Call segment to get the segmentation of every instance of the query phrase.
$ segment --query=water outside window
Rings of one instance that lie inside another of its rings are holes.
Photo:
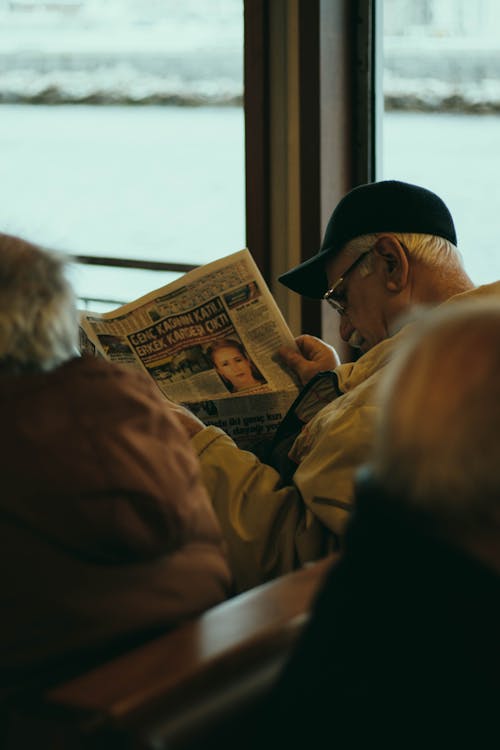
[[[245,247],[244,121],[242,104],[243,84],[243,0],[111,0],[0,0],[0,200],[2,207],[2,230],[79,255],[95,255],[201,264]],[[74,281],[80,297],[127,301],[172,280],[176,275],[160,272],[74,266]]]
[[[243,0],[0,0],[0,173],[1,229],[72,253],[202,264],[245,246],[243,75]],[[500,166],[500,3],[494,0],[383,0],[384,116],[379,178],[398,178],[426,185],[444,197],[455,217],[460,246],[469,272],[477,284],[500,277],[500,254],[496,181]],[[125,302],[175,278],[169,273],[76,266],[74,278],[79,295]]]
[[[495,0],[428,0],[383,0],[383,85],[384,89],[383,150],[379,178],[404,180],[424,185],[434,190],[446,201],[455,219],[459,245],[467,269],[475,284],[500,279],[500,217],[497,182],[500,171],[500,4]]]

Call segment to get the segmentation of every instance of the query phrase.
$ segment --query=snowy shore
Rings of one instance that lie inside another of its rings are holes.
[[[88,12],[55,19],[49,15],[0,13],[0,104],[108,104],[197,106],[204,105],[241,105],[243,101],[243,32],[241,3],[236,0],[220,0],[220,16],[200,16],[193,3],[178,4],[164,0],[168,5],[168,13],[145,19],[146,7],[135,4],[136,16],[98,14],[90,3]],[[484,38],[435,38],[385,37],[384,42],[384,94],[386,110],[500,113],[500,48],[495,38],[486,43]]]

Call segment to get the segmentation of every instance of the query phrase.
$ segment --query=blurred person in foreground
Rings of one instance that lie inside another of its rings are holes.
[[[227,598],[232,586],[218,524],[200,477],[199,463],[184,430],[148,377],[98,359],[78,357],[78,317],[72,289],[65,276],[66,259],[15,237],[0,234],[0,464],[2,483],[0,498],[1,602],[1,693],[34,682],[42,685],[74,673],[167,629]]]
[[[239,449],[221,429],[205,426],[193,417],[184,420],[201,460],[204,479],[228,544],[230,562],[240,591],[340,548],[353,501],[353,480],[356,469],[367,460],[373,439],[374,423],[380,408],[376,389],[377,381],[409,329],[400,322],[414,306],[436,306],[464,293],[476,297],[500,295],[500,282],[475,289],[461,262],[452,215],[440,197],[425,188],[398,181],[385,181],[356,187],[339,202],[330,219],[320,251],[314,257],[280,277],[282,282],[304,296],[328,300],[339,314],[340,336],[363,354],[355,363],[340,364],[333,348],[313,336],[301,336],[297,340],[299,351],[281,350],[285,362],[297,372],[306,386],[298,402],[278,429],[276,447],[286,446],[285,455],[276,460],[277,451],[262,459]],[[304,407],[311,393],[315,394],[316,414]],[[331,386],[328,393],[315,393],[323,381]],[[326,379],[317,374],[328,370]]]
[[[311,619],[270,697],[266,698],[264,726],[257,730],[264,746],[301,747],[464,747],[492,747],[498,744],[498,707],[500,703],[500,301],[469,301],[424,316],[384,375],[372,462],[358,474],[354,510],[348,525],[343,556],[331,570],[314,604]]]

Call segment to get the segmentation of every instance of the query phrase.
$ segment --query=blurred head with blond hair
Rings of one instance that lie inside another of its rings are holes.
[[[500,472],[500,442],[498,435],[500,420],[500,301],[471,299],[445,306],[424,316],[389,367],[382,390],[382,407],[374,454],[373,469],[377,481],[390,496],[433,518],[440,529],[494,566],[500,567]]]
[[[0,371],[11,373],[50,371],[76,355],[78,343],[78,317],[73,290],[66,276],[67,259],[64,255],[47,250],[14,236],[0,234]]]

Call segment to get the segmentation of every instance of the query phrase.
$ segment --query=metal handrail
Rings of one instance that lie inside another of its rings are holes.
[[[99,297],[93,297],[79,296],[78,299],[84,304],[84,308],[87,310],[92,303],[103,303],[107,305],[112,305],[116,307],[119,307],[127,303],[125,300],[121,300],[111,299]]]
[[[132,268],[134,269],[184,273],[199,267],[198,265],[173,262],[169,262],[119,258],[106,257],[102,256],[80,255],[76,256],[72,256],[74,262],[86,265],[94,265],[106,267]],[[122,300],[108,299],[102,298],[80,297],[86,308],[88,308],[89,303],[96,302],[119,306],[126,303]]]
[[[187,272],[199,267],[199,265],[174,262],[169,262],[120,258],[86,255],[73,256],[74,261],[81,264],[140,269],[145,270],[163,271],[181,273]]]

